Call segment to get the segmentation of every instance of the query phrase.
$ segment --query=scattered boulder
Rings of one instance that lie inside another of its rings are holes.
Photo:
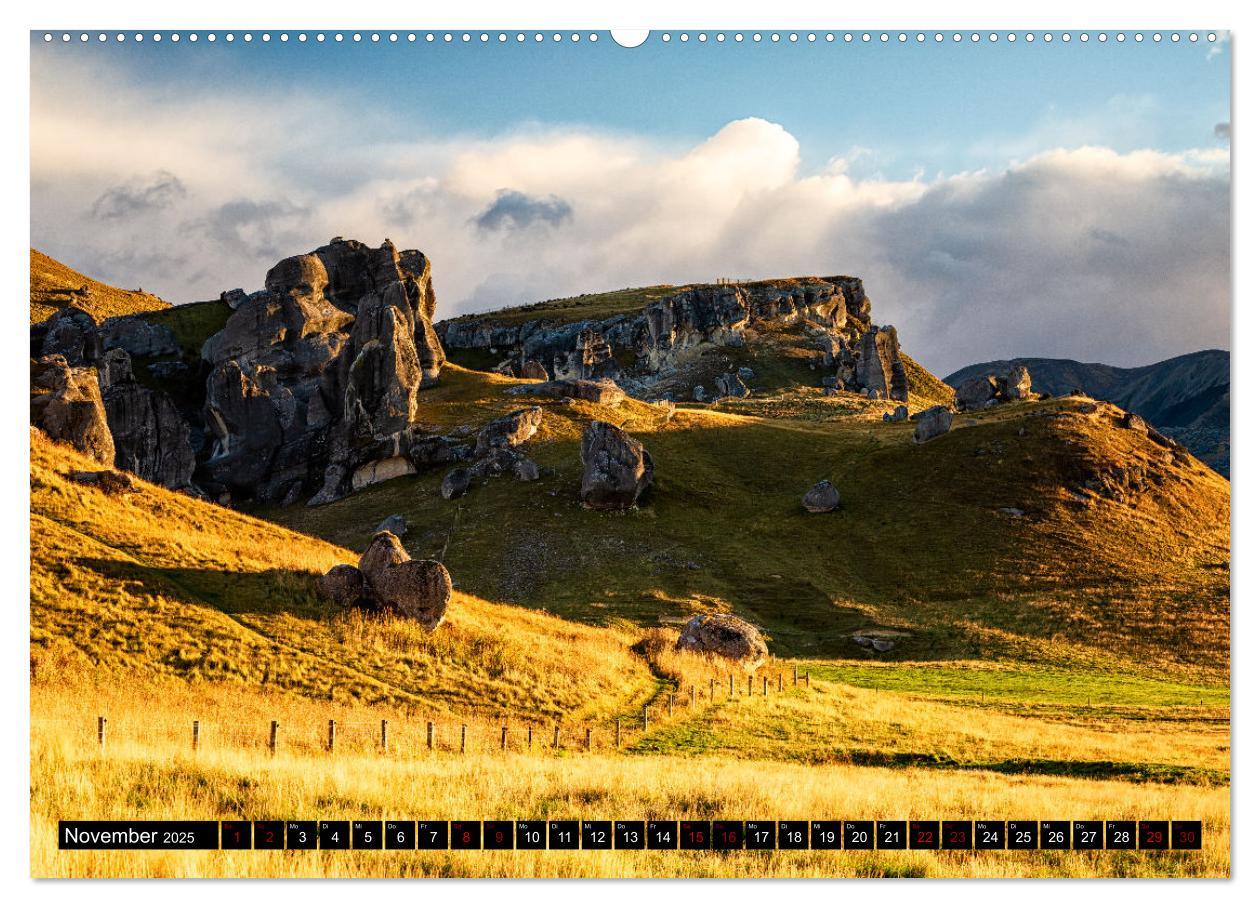
[[[753,669],[761,665],[768,656],[768,649],[760,632],[752,624],[730,615],[691,616],[676,642],[676,649],[691,651],[739,662],[749,669]]]
[[[104,350],[123,349],[132,357],[155,357],[172,356],[178,354],[179,348],[173,331],[167,326],[134,316],[117,316],[105,320],[100,326],[101,342]]]
[[[451,471],[444,477],[440,490],[441,497],[447,500],[451,500],[460,497],[466,493],[471,485],[472,476],[468,468],[458,467]]]
[[[967,380],[957,389],[955,397],[955,406],[962,411],[982,409],[992,400],[996,399],[998,392],[998,385],[996,377],[992,375]]]
[[[892,412],[884,413],[882,417],[885,422],[900,422],[909,420],[909,412],[907,406],[903,405],[896,406]]]
[[[692,397],[694,401],[704,403],[707,399],[707,394],[704,385],[694,385]]]
[[[806,510],[812,513],[826,513],[836,510],[840,504],[840,496],[838,491],[830,481],[823,480],[811,487],[803,496],[802,503]]]
[[[594,420],[584,433],[581,446],[581,460],[585,467],[581,485],[581,500],[586,507],[598,510],[622,510],[635,506],[641,494],[652,484],[654,468],[652,459],[642,443],[612,424]]]
[[[1003,382],[1004,390],[1007,399],[1012,401],[1029,399],[1032,395],[1032,379],[1031,374],[1027,367],[1021,364],[1017,364],[1011,368]]]
[[[435,629],[445,616],[452,592],[452,583],[448,572],[440,562],[429,560],[412,560],[394,534],[387,530],[376,534],[360,559],[359,566],[339,565],[330,570],[318,583],[321,593],[343,607],[362,607],[387,611],[413,620],[430,630]]]
[[[475,447],[475,454],[482,457],[494,449],[516,447],[533,436],[541,424],[542,418],[542,408],[535,406],[514,411],[491,421],[478,434]]]
[[[1148,426],[1144,419],[1136,413],[1126,412],[1122,418],[1121,424],[1124,428],[1143,433],[1148,433]]]
[[[32,363],[31,374],[32,395],[31,406],[32,422],[54,440],[66,442],[101,463],[113,465],[115,457],[114,441],[110,431],[96,369],[89,367],[71,367],[62,355],[50,355]]]
[[[747,366],[741,366],[737,369],[736,374],[739,379],[746,383],[753,380],[755,377],[755,373],[753,369]]]
[[[519,481],[531,482],[539,479],[540,473],[538,465],[533,461],[526,458],[522,458],[515,463],[513,470],[515,476]]]
[[[916,425],[914,435],[914,441],[921,444],[945,434],[950,430],[953,420],[953,415],[948,407],[938,405],[922,411],[915,416]]]
[[[388,532],[399,538],[405,536],[408,530],[407,522],[403,516],[398,514],[394,514],[387,517],[379,524],[374,533]]]
[[[73,306],[67,306],[58,310],[43,323],[44,335],[40,352],[42,356],[62,356],[69,366],[74,367],[94,364],[102,351],[97,322],[88,312]]]

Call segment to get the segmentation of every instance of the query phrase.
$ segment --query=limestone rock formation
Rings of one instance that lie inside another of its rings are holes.
[[[354,489],[416,471],[412,453],[424,441],[413,428],[419,391],[435,383],[446,357],[430,322],[436,305],[429,262],[419,251],[399,251],[387,240],[379,249],[339,238],[313,252],[284,259],[267,272],[264,291],[233,299],[237,306],[222,330],[205,341],[201,354],[210,369],[206,384],[205,418],[214,440],[203,468],[209,483],[248,498],[285,503],[313,496],[311,504],[335,500]]]
[[[724,397],[745,398],[749,396],[750,391],[739,375],[734,373],[718,376],[715,382],[719,396]]]
[[[750,670],[760,666],[768,656],[768,649],[759,630],[749,623],[730,615],[691,616],[680,635],[676,647],[681,650],[687,650],[738,662]]]
[[[1032,396],[1032,377],[1027,367],[1018,363],[1013,365],[1007,373],[1001,376],[992,374],[975,377],[964,382],[957,388],[955,402],[956,409],[963,411],[984,409],[998,404],[1028,399]]]
[[[43,323],[44,334],[40,354],[44,356],[60,356],[72,367],[94,364],[102,351],[102,347],[97,324],[91,314],[72,306],[68,306],[58,310]]]
[[[460,497],[467,492],[471,484],[472,475],[467,468],[459,467],[449,472],[444,478],[440,488],[440,494],[443,499],[450,500]]]
[[[385,611],[408,618],[433,631],[446,614],[452,591],[451,578],[441,562],[429,560],[412,560],[394,534],[387,530],[376,533],[360,559],[358,567],[350,565],[337,565],[321,578],[318,584],[321,593],[342,607]]]
[[[360,558],[359,566],[337,565],[321,578],[318,585],[321,593],[342,607],[357,607],[369,610],[382,610],[408,618],[431,630],[435,629],[444,617],[451,597],[452,585],[448,572],[440,562],[428,560],[412,560],[394,534],[388,531],[379,531]]]
[[[830,481],[824,480],[811,487],[803,496],[802,503],[806,510],[812,513],[826,513],[836,510],[840,504],[840,496],[838,491]]]
[[[586,507],[598,510],[623,510],[634,506],[641,495],[652,483],[654,469],[652,459],[643,444],[617,427],[603,421],[593,421],[584,433],[581,446],[581,458],[584,468],[581,486],[581,500]]]
[[[544,366],[536,360],[529,360],[522,364],[520,371],[520,377],[524,379],[543,381],[549,380],[550,376]]]
[[[953,421],[953,415],[948,407],[938,405],[918,413],[913,417],[916,423],[913,440],[917,443],[924,443],[949,432]]]
[[[582,400],[606,406],[615,406],[623,402],[627,394],[613,381],[607,378],[598,380],[562,380],[548,381],[530,385],[517,385],[506,390],[507,394],[545,397],[563,400],[569,398]]]
[[[883,414],[882,419],[887,422],[901,422],[909,419],[908,407],[903,404],[897,406],[892,411]]]
[[[109,427],[115,447],[115,466],[131,472],[148,481],[176,490],[190,488],[196,463],[187,423],[183,420],[170,396],[164,392],[148,388],[130,379],[115,381],[104,390],[103,398]]]
[[[103,464],[114,465],[115,449],[100,391],[96,369],[85,366],[71,367],[62,355],[49,355],[31,363],[31,410],[32,422],[52,438],[69,444]]]
[[[891,326],[868,329],[862,336],[853,378],[850,382],[842,382],[847,388],[856,383],[856,390],[866,393],[871,398],[903,401],[908,400],[908,380],[900,355],[900,349],[896,329]]]

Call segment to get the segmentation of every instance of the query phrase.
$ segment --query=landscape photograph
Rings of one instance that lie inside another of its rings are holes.
[[[1231,47],[1227,32],[1035,32],[653,31],[633,47],[605,32],[250,31],[30,33],[30,876],[44,878],[473,878],[1230,877],[1231,873]],[[64,822],[216,821],[214,848],[67,848]]]

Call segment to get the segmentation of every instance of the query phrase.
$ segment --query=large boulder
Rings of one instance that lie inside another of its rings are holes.
[[[715,380],[718,395],[722,397],[747,398],[750,393],[749,389],[742,378],[736,373],[731,373],[718,376]]]
[[[431,631],[439,625],[446,613],[452,593],[452,584],[449,574],[440,562],[429,560],[412,560],[395,535],[388,531],[379,531],[360,558],[358,568],[351,565],[337,565],[319,580],[318,588],[323,595],[345,608],[356,607],[372,610],[383,610],[413,620]]]
[[[983,409],[999,404],[1029,399],[1032,395],[1032,377],[1027,367],[1021,364],[1016,364],[1003,376],[990,374],[970,379],[964,382],[956,389],[955,406],[959,411],[971,411]]]
[[[61,355],[50,355],[31,364],[31,414],[33,423],[54,440],[65,442],[103,464],[114,465],[115,449],[101,394],[97,371],[89,367],[71,367]]]
[[[406,534],[408,530],[408,526],[405,518],[399,514],[394,514],[386,518],[379,524],[374,533],[385,532],[389,532],[400,538]]]
[[[491,421],[478,434],[475,446],[475,456],[484,456],[494,449],[515,447],[525,442],[535,434],[541,424],[542,418],[542,407],[535,406],[514,411]]]
[[[445,476],[440,488],[440,494],[443,499],[450,500],[463,496],[469,490],[473,476],[468,468],[457,467]]]
[[[953,415],[948,407],[938,405],[916,414],[914,418],[916,423],[913,440],[917,443],[924,443],[947,433],[952,428]]]
[[[761,665],[768,656],[768,649],[760,632],[750,623],[730,615],[691,616],[680,635],[675,646],[680,650],[690,651],[739,662],[746,668],[753,669]]]
[[[836,510],[840,504],[840,496],[838,491],[830,481],[823,480],[811,487],[803,496],[802,503],[806,510],[812,513],[826,513]]]
[[[1029,370],[1025,365],[1017,364],[1011,368],[1004,380],[1004,391],[1007,399],[1011,401],[1024,400],[1031,397],[1032,385],[1032,378]]]
[[[535,360],[529,360],[522,364],[520,371],[520,378],[536,381],[547,381],[550,377],[546,369],[542,364]]]
[[[100,327],[101,341],[104,350],[122,349],[132,356],[157,357],[177,355],[179,349],[174,333],[167,326],[134,316],[119,316],[106,319]]]
[[[319,579],[316,586],[321,594],[343,608],[355,608],[370,610],[375,608],[376,604],[367,586],[364,574],[354,565],[340,564],[335,566]]]
[[[584,433],[580,452],[584,470],[581,486],[581,500],[586,507],[598,510],[623,510],[635,506],[641,494],[651,485],[654,469],[652,459],[642,443],[612,424],[594,420]]]

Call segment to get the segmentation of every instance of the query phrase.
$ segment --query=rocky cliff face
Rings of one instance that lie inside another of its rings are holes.
[[[870,305],[861,279],[839,276],[694,286],[648,304],[638,312],[567,323],[545,317],[517,324],[498,323],[494,316],[468,317],[438,323],[435,328],[445,347],[491,351],[505,357],[498,368],[516,375],[537,375],[540,367],[550,379],[614,379],[631,393],[650,398],[661,383],[675,376],[695,351],[712,346],[742,346],[751,332],[805,321],[819,330],[828,366],[838,366],[837,383],[845,389],[891,399],[906,399],[907,385],[895,329],[874,327],[870,315]]]

